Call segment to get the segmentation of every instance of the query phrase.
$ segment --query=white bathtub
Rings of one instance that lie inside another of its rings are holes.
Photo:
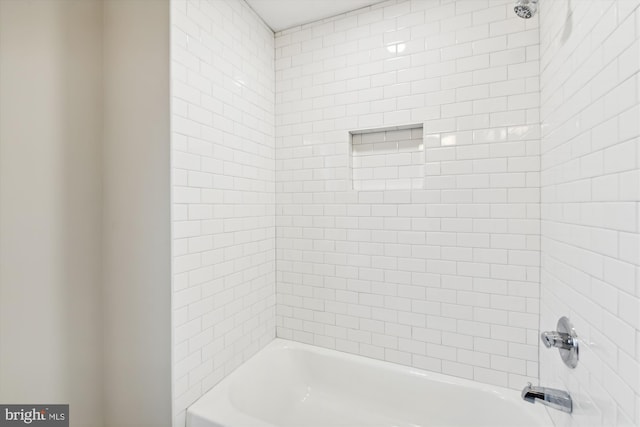
[[[522,401],[517,391],[479,384],[471,381],[397,365],[294,342],[276,339],[265,348],[208,392],[187,410],[187,427],[243,427],[248,426],[275,427],[386,426],[506,426],[548,426],[553,425],[543,407]]]

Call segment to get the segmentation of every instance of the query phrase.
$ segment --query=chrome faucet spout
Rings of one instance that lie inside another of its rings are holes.
[[[530,403],[540,402],[540,403],[550,407],[564,412],[571,413],[572,411],[572,400],[570,396],[566,391],[543,387],[533,386],[529,383],[524,388],[521,395],[524,400]]]

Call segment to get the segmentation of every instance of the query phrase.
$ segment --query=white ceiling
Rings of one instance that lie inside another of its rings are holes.
[[[276,32],[299,25],[319,20],[371,5],[379,2],[383,0],[246,0],[252,9],[261,17],[272,30]]]

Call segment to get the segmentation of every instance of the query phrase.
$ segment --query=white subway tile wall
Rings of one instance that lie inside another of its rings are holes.
[[[275,34],[276,114],[277,335],[286,338],[516,389],[538,378],[538,355],[540,206],[539,39],[537,16],[527,21],[514,16],[511,0],[423,0],[390,1]],[[424,127],[424,189],[356,191],[352,182],[350,131],[417,123]]]
[[[419,189],[423,188],[425,163],[424,158],[423,129],[421,125],[417,127],[402,129],[375,131],[369,131],[362,133],[351,134],[351,161],[353,189],[358,190],[386,190]]]
[[[235,0],[195,1],[172,0],[171,5],[172,155],[173,387],[173,425],[183,427],[185,422],[185,409],[211,387],[275,337],[275,112],[274,35],[244,2]]]
[[[538,357],[542,363],[540,383],[570,390],[576,405],[572,418],[551,410],[556,425],[640,425],[640,11],[638,0],[542,0],[540,15],[525,21],[512,14],[512,0],[395,0],[273,34],[242,0],[172,1],[172,120],[173,362],[174,426],[184,426],[184,408],[277,335],[286,338],[517,389],[529,381],[538,382]],[[565,368],[555,351],[538,348],[539,312],[542,329],[553,329],[559,315],[569,315],[581,336],[581,362],[576,370]],[[421,124],[420,146],[412,136],[402,151],[364,140],[358,130],[409,125]]]
[[[565,315],[572,320],[581,342],[579,365],[574,371],[563,365],[556,351],[540,348],[541,384],[569,390],[575,405],[572,417],[550,410],[556,426],[640,426],[640,197],[640,4],[637,0],[597,1],[541,0],[541,33],[542,207],[541,329],[554,330],[558,317]]]

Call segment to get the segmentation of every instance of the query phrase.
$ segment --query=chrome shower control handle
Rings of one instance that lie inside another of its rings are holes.
[[[549,332],[541,332],[541,339],[545,347],[549,348],[554,347],[568,350],[573,348],[573,338],[569,334],[553,331]]]
[[[559,349],[560,355],[565,364],[571,368],[577,367],[579,352],[577,336],[568,318],[562,316],[557,323],[557,331],[552,331],[542,332],[540,336],[545,347],[550,348],[554,347]]]

